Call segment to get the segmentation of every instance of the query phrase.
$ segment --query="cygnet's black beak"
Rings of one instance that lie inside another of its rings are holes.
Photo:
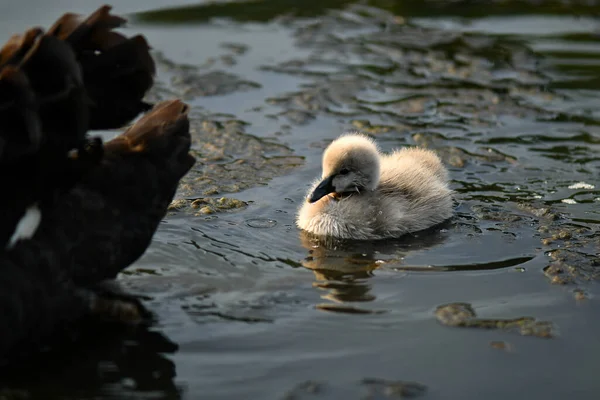
[[[335,192],[332,182],[335,175],[331,175],[323,180],[314,190],[309,199],[309,203],[313,203],[317,201],[323,197],[331,193]]]

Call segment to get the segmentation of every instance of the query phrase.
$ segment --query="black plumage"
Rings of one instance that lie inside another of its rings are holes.
[[[27,207],[33,204],[51,204],[57,196],[69,189],[103,158],[103,147],[100,138],[88,138],[88,130],[118,128],[153,106],[143,101],[143,97],[153,84],[155,66],[144,38],[140,35],[129,38],[113,30],[125,23],[124,19],[110,14],[110,6],[103,6],[86,19],[74,14],[64,14],[46,34],[41,28],[33,28],[20,35],[13,35],[0,51],[0,177],[4,192],[11,195],[0,198],[0,248],[4,248]]]
[[[152,106],[141,100],[153,82],[154,66],[146,41],[140,36],[130,39],[111,31],[125,20],[109,14],[110,7],[104,6],[86,19],[67,13],[46,33],[36,28],[20,36],[13,36],[0,52],[0,175],[4,192],[0,200],[0,364],[5,364],[38,350],[59,333],[72,331],[83,317],[103,318],[137,322],[147,316],[138,301],[131,297],[105,290],[101,283],[113,278],[145,252],[175,193],[179,181],[195,162],[190,153],[188,106],[177,100],[159,103],[123,134],[105,144],[87,136],[89,130],[122,125]],[[37,203],[43,218],[33,237],[18,241],[10,249],[4,246],[25,208],[32,203]]]

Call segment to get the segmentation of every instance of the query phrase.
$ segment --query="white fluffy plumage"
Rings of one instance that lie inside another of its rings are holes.
[[[324,152],[322,164],[322,177],[313,183],[303,204],[298,211],[296,222],[298,227],[317,236],[364,240],[390,238],[426,229],[447,220],[453,215],[452,192],[448,185],[448,172],[437,155],[432,151],[421,148],[403,148],[388,154],[382,154],[373,140],[357,132],[350,132],[341,136],[331,143]]]

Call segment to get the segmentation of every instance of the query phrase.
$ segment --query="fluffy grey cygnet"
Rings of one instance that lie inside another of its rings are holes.
[[[311,186],[305,201],[299,210],[296,221],[298,227],[314,235],[347,239],[366,240],[399,237],[405,234],[426,229],[447,220],[453,215],[452,192],[448,185],[448,172],[437,155],[432,151],[421,148],[403,148],[388,154],[381,154],[375,142],[365,135],[351,131],[339,137],[328,146],[324,153],[322,163],[322,177]]]

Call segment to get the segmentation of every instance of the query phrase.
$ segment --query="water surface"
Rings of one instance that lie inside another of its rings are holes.
[[[497,2],[485,7],[459,2],[402,2],[402,6],[382,0],[358,4],[348,1],[279,1],[206,3],[153,1],[141,3],[114,2],[116,13],[132,13],[129,30],[146,34],[156,53],[160,71],[152,99],[182,97],[192,105],[192,130],[199,163],[183,182],[178,199],[189,199],[166,217],[146,255],[119,278],[125,286],[148,297],[147,306],[158,315],[155,327],[94,347],[51,373],[26,386],[32,398],[241,399],[334,399],[397,398],[402,393],[433,399],[563,398],[574,393],[577,399],[595,398],[600,386],[596,377],[600,358],[597,293],[600,210],[600,56],[598,6],[556,3]],[[449,167],[456,196],[456,218],[443,226],[399,240],[327,248],[304,238],[294,225],[295,212],[313,178],[320,173],[321,150],[334,138],[347,129],[359,129],[374,136],[386,151],[405,145],[425,145],[438,151]],[[441,325],[434,313],[438,306],[456,302],[471,303],[479,318],[516,318],[526,316],[553,323],[551,340],[498,329],[459,328]],[[62,11],[90,12],[97,2],[29,0],[1,7],[3,37],[30,24],[50,24]]]

